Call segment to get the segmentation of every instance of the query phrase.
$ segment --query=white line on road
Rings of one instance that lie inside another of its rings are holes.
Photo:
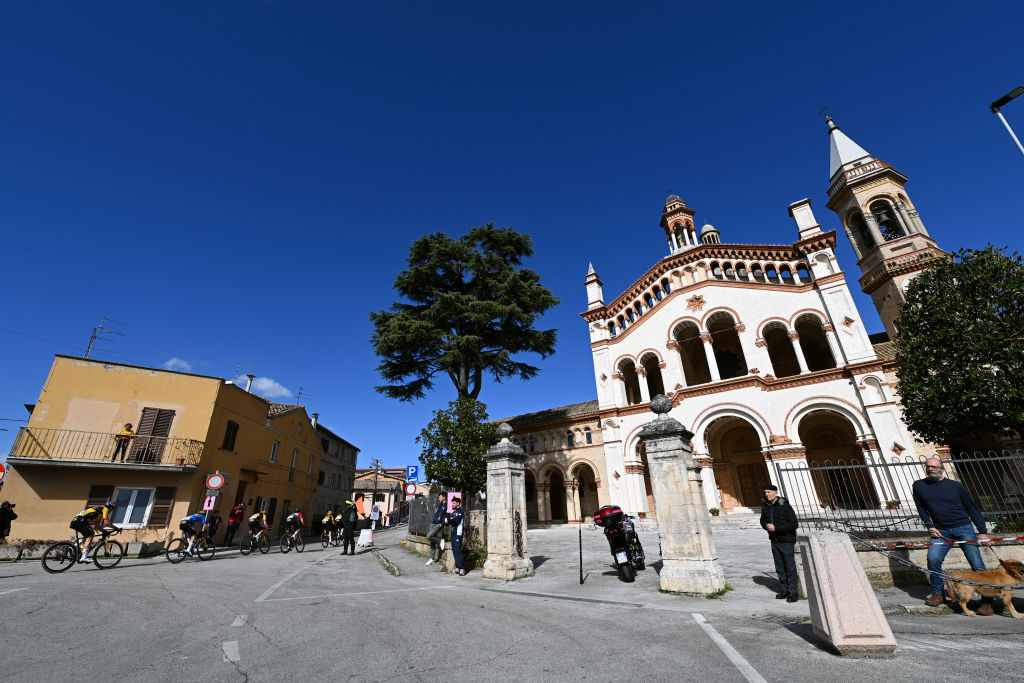
[[[258,597],[254,602],[264,602],[268,597],[270,595],[287,582],[309,567],[311,565],[305,565],[283,578]]]
[[[0,591],[0,595],[11,593],[28,589],[28,587],[21,587],[23,588],[18,588]]]
[[[231,625],[233,627],[239,627],[245,625],[247,616],[249,615],[240,614],[236,616],[236,618]]]
[[[284,598],[261,599],[259,599],[255,602],[261,602],[284,601],[321,598],[330,597],[349,597],[403,592],[427,590],[439,590],[451,588],[456,588],[456,586],[426,586],[422,587],[374,591],[324,594],[318,595],[299,596]]]
[[[766,679],[761,676],[718,631],[711,626],[701,614],[693,613],[693,618],[715,643],[726,656],[737,668],[749,683],[767,683]]]
[[[239,647],[237,641],[224,641],[222,647],[224,654],[224,662],[238,662],[240,659]]]

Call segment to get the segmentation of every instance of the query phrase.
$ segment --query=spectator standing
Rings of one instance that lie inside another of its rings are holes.
[[[915,481],[912,487],[914,501],[921,519],[931,537],[927,553],[927,567],[931,572],[941,572],[943,562],[954,541],[967,541],[960,545],[973,571],[982,571],[986,569],[977,543],[991,545],[985,517],[962,483],[946,478],[939,458],[930,458],[925,461],[926,471],[925,478]],[[925,601],[928,606],[940,606],[944,600],[944,580],[938,573],[931,573],[930,578],[932,592]],[[986,602],[975,611],[979,614],[991,616],[994,612],[991,604]]]
[[[450,537],[452,552],[455,564],[455,571],[460,577],[465,575],[462,551],[462,545],[464,530],[464,512],[461,507],[461,499],[457,497],[453,497],[452,502],[452,511],[448,516],[448,523],[450,527]]]
[[[437,503],[426,538],[430,546],[430,557],[425,564],[428,566],[440,560],[443,552],[443,531],[447,517],[446,494],[440,493],[438,496]]]
[[[208,513],[207,518],[207,523],[206,534],[211,544],[215,544],[214,538],[223,520],[218,508]]]
[[[777,486],[769,484],[764,487],[764,498],[760,520],[761,526],[768,532],[775,566],[781,589],[775,598],[785,599],[790,603],[798,601],[798,577],[795,560],[796,531],[798,527],[798,521],[795,512],[788,502],[779,495]]]
[[[355,541],[354,532],[359,516],[355,503],[347,499],[346,505],[340,516],[342,528],[343,554],[355,555]]]
[[[230,546],[237,531],[244,517],[245,509],[245,504],[240,502],[232,508],[229,514],[228,524],[224,541],[224,545]]]
[[[6,542],[6,538],[10,535],[11,525],[12,520],[17,519],[18,515],[14,511],[15,504],[13,504],[8,501],[3,501],[0,505],[0,543]]]
[[[126,423],[123,429],[118,432],[115,436],[115,440],[116,444],[115,451],[111,458],[111,462],[116,461],[120,453],[120,462],[124,462],[127,454],[128,445],[134,437],[133,425],[130,423]]]

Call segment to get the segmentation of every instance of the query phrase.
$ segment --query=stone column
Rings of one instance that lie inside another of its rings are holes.
[[[875,242],[876,246],[884,244],[885,240],[880,231],[875,216],[870,213],[865,213],[863,216],[870,233]]]
[[[526,452],[508,440],[513,431],[510,425],[503,423],[498,427],[499,443],[489,448],[484,457],[487,467],[487,546],[488,558],[484,564],[483,577],[508,581],[534,575],[534,566],[527,553],[526,530],[525,470]]]
[[[544,524],[546,525],[551,523],[550,512],[550,484],[546,482],[542,483],[538,482],[536,486],[537,490],[538,520],[538,524]]]
[[[789,332],[789,336],[797,359],[801,374],[805,374],[809,372],[803,352],[802,348],[799,342],[799,334],[794,331]]]
[[[703,343],[705,353],[712,382],[722,381],[714,354],[712,336],[708,333],[701,333],[700,338]]]
[[[641,403],[648,403],[651,397],[649,387],[647,383],[647,374],[645,369],[641,367],[637,367],[636,370],[641,397]]]
[[[827,323],[822,326],[824,332],[837,367],[840,367],[846,364],[845,358],[834,330],[834,328],[831,324]]]
[[[686,381],[684,367],[679,345],[677,341],[673,339],[666,342],[666,347],[669,351],[666,355],[674,359],[672,366],[675,374],[674,381],[667,377],[668,373],[666,375],[665,389],[671,391],[675,385],[686,386]]]
[[[566,480],[564,484],[566,495],[567,523],[580,523],[580,514],[579,495],[578,490],[580,486],[580,482],[576,480]]]
[[[709,594],[725,588],[726,580],[719,563],[710,525],[710,517],[701,486],[700,468],[694,462],[690,445],[693,434],[667,414],[672,408],[671,400],[658,396],[650,405],[658,417],[643,428],[638,437],[645,443],[658,523],[663,567],[659,575],[661,590],[679,593]]]

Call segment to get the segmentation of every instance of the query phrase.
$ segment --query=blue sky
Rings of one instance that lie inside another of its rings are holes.
[[[455,393],[447,384],[412,405],[379,396],[367,314],[394,301],[391,285],[414,238],[437,229],[456,235],[489,220],[533,235],[537,252],[530,264],[563,302],[542,323],[559,330],[558,350],[534,381],[487,385],[481,395],[494,418],[595,398],[582,281],[592,260],[611,299],[667,252],[659,214],[669,187],[729,242],[788,243],[797,237],[787,204],[809,196],[824,228],[840,227],[825,206],[829,150],[822,106],[856,142],[909,176],[908,190],[930,232],[946,250],[994,243],[1020,249],[1023,160],[987,104],[1023,82],[1020,3],[996,3],[977,13],[955,3],[895,3],[881,15],[866,3],[760,3],[505,3],[339,3],[335,2],[37,3],[0,6],[0,132],[0,214],[5,292],[0,331],[0,419],[20,419],[37,396],[55,353],[81,354],[101,315],[125,323],[97,358],[231,377],[238,362],[247,365],[275,400],[292,403],[303,386],[304,402],[328,426],[361,448],[360,467],[376,456],[392,467],[417,462],[416,433]],[[841,238],[838,255],[854,287],[858,273],[849,245]],[[882,329],[868,297],[856,295],[871,332]],[[1024,134],[1023,97],[1003,112]],[[0,452],[6,454],[18,423],[0,422]]]

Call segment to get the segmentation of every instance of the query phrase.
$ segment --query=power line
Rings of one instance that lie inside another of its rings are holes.
[[[2,327],[0,327],[0,330],[8,333],[51,344],[77,350],[81,347],[66,344],[52,340],[47,339],[22,332]]]

